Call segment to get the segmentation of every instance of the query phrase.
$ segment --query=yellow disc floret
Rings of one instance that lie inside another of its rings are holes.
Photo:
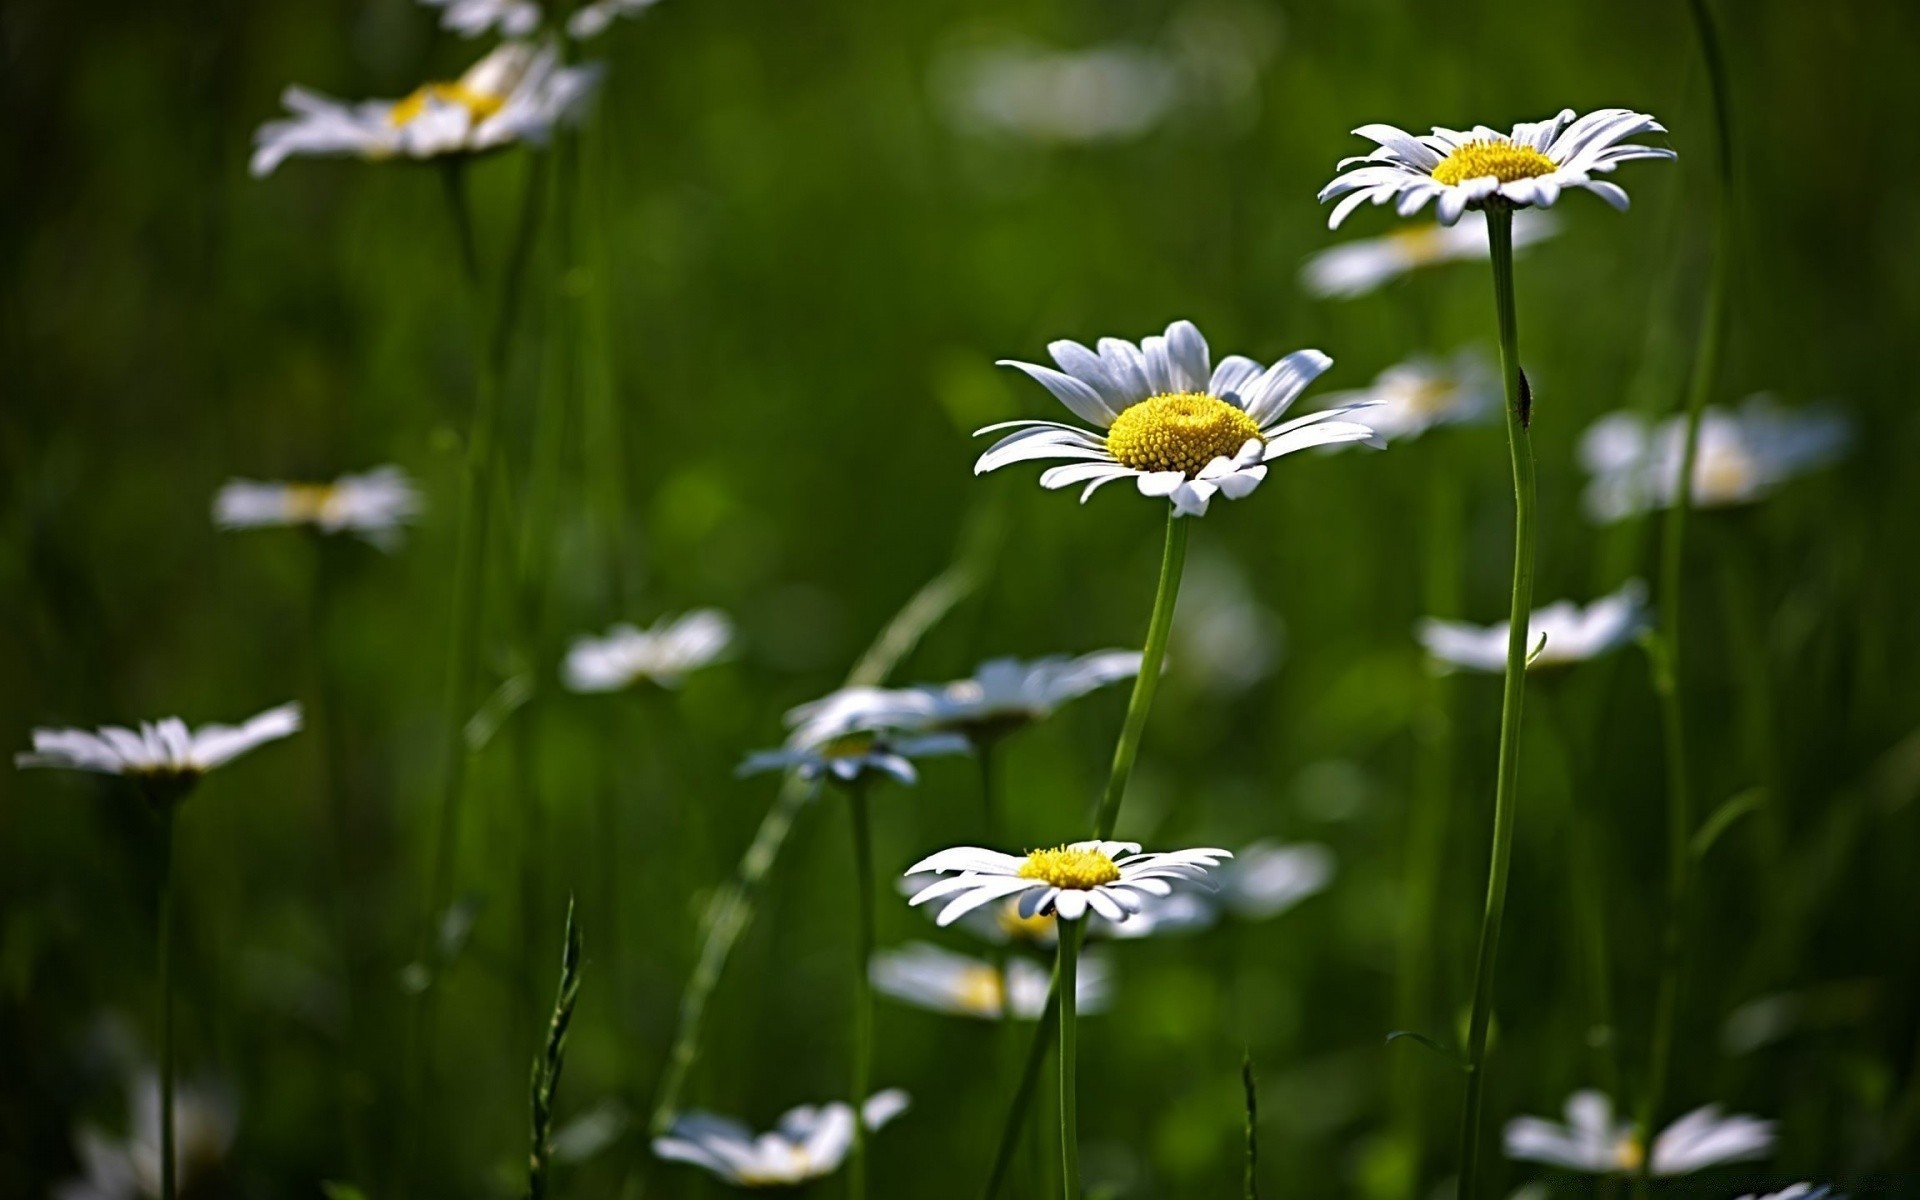
[[[1235,455],[1248,440],[1260,440],[1259,427],[1244,410],[1205,392],[1179,392],[1154,395],[1121,411],[1107,433],[1107,450],[1122,464],[1140,471],[1179,471],[1191,478],[1215,457]]]
[[[318,521],[326,519],[337,509],[339,502],[337,491],[331,484],[292,484],[285,489],[283,502],[287,519],[293,521]]]
[[[1538,150],[1503,139],[1467,141],[1454,148],[1431,172],[1434,179],[1443,184],[1458,185],[1470,180],[1493,177],[1504,183],[1551,174],[1560,168],[1554,161]]]
[[[1055,848],[1032,851],[1018,871],[1020,878],[1043,881],[1054,887],[1073,890],[1088,890],[1117,881],[1122,877],[1119,869],[1110,857],[1097,849],[1063,845]]]
[[[388,115],[389,122],[396,127],[407,125],[425,112],[429,101],[466,108],[472,122],[477,124],[500,111],[505,102],[505,97],[477,90],[461,82],[426,84],[394,104]]]

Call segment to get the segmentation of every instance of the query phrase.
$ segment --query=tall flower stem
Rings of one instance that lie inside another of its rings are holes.
[[[867,1130],[863,1107],[870,1088],[873,1032],[873,1007],[869,968],[875,944],[875,907],[871,836],[866,780],[857,778],[846,787],[849,809],[857,890],[857,930],[854,969],[854,1026],[850,1099],[854,1112],[854,1141],[849,1163],[849,1200],[864,1200],[867,1194]]]
[[[1520,364],[1512,265],[1512,208],[1496,203],[1486,209],[1506,406],[1506,420],[1516,508],[1514,556],[1506,670],[1502,704],[1492,843],[1486,897],[1477,955],[1468,1036],[1465,1091],[1460,1136],[1459,1200],[1473,1200],[1478,1189],[1487,1044],[1516,813],[1522,712],[1534,574],[1535,479],[1529,429],[1530,403]]]
[[[158,807],[161,823],[160,871],[158,896],[157,961],[160,1056],[160,1159],[161,1200],[173,1200],[176,1193],[176,1171],[174,1113],[175,1070],[172,971],[172,949],[175,905],[173,877],[175,804],[172,800],[163,800]]]
[[[1063,1177],[1063,1194],[1066,1200],[1078,1200],[1081,1195],[1078,1144],[1077,1103],[1077,963],[1081,929],[1080,921],[1059,920],[1056,983],[1060,993],[1059,1050],[1059,1099]]]

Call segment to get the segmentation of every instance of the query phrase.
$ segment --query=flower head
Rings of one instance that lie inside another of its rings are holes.
[[[1798,1182],[1778,1191],[1762,1195],[1748,1194],[1738,1198],[1740,1200],[1838,1200],[1831,1185],[1815,1185],[1809,1182]]]
[[[731,620],[717,609],[701,609],[683,615],[662,617],[646,631],[629,624],[614,625],[603,638],[581,637],[572,643],[562,668],[567,688],[582,693],[619,691],[644,680],[662,687],[676,687],[686,674],[717,661],[728,651],[734,634]]]
[[[1628,194],[1614,183],[1592,178],[1634,159],[1673,159],[1672,149],[1629,143],[1624,139],[1665,129],[1649,115],[1624,109],[1602,109],[1579,117],[1570,108],[1546,121],[1517,124],[1509,135],[1481,125],[1467,132],[1436,127],[1431,134],[1416,136],[1391,125],[1371,123],[1352,132],[1379,144],[1371,154],[1342,160],[1339,175],[1318,194],[1322,202],[1344,196],[1332,211],[1328,226],[1337,227],[1360,203],[1370,200],[1377,206],[1393,201],[1400,216],[1411,216],[1435,199],[1438,222],[1451,227],[1467,211],[1498,203],[1515,208],[1552,206],[1565,188],[1587,188],[1620,211],[1628,208]]]
[[[561,67],[555,48],[514,41],[502,43],[453,82],[428,82],[401,100],[346,103],[294,86],[282,96],[292,116],[266,123],[256,132],[251,171],[257,177],[266,176],[289,156],[352,156],[370,160],[476,154],[519,142],[544,143],[554,128],[578,120],[598,83],[601,69],[596,65]]]
[[[1565,599],[1533,611],[1528,626],[1529,669],[1568,665],[1602,656],[1628,643],[1649,625],[1645,584],[1634,579],[1615,592],[1598,599],[1584,609]],[[1417,625],[1418,639],[1441,668],[1498,673],[1505,671],[1509,629],[1505,622],[1488,626],[1429,618]]]
[[[945,927],[981,905],[1018,896],[1020,917],[1055,915],[1064,920],[1079,920],[1089,912],[1119,924],[1142,909],[1150,898],[1170,895],[1173,881],[1198,880],[1231,853],[1213,848],[1143,854],[1138,843],[1096,840],[1071,843],[1016,856],[976,847],[958,847],[936,853],[910,867],[908,873],[929,872],[952,875],[920,890],[909,902],[915,906],[940,898],[948,898],[935,923]]]
[[[1684,1175],[1713,1166],[1762,1158],[1772,1150],[1775,1123],[1744,1115],[1722,1116],[1717,1106],[1700,1107],[1678,1119],[1655,1137],[1650,1163],[1630,1121],[1615,1121],[1612,1102],[1605,1094],[1591,1089],[1577,1092],[1565,1103],[1565,1125],[1534,1117],[1518,1117],[1508,1122],[1504,1135],[1506,1157],[1516,1160],[1545,1163],[1592,1174],[1629,1174],[1645,1169],[1660,1177]]]
[[[213,516],[218,527],[229,530],[278,526],[309,525],[326,534],[350,532],[383,549],[394,549],[405,526],[415,520],[422,506],[420,494],[400,467],[388,465],[363,473],[345,475],[327,484],[270,482],[235,479],[222,486],[214,501]]]
[[[570,36],[579,40],[585,40],[598,36],[620,17],[635,16],[652,7],[659,0],[593,0],[575,11],[568,21],[567,30]]]
[[[1790,479],[1839,458],[1851,440],[1851,423],[1834,409],[1783,410],[1765,396],[1755,396],[1734,412],[1710,407],[1702,413],[1691,488],[1692,504],[1701,507],[1724,507],[1756,502]],[[1591,478],[1583,502],[1595,521],[1610,522],[1671,506],[1678,494],[1684,456],[1685,417],[1674,417],[1654,425],[1637,413],[1617,412],[1600,419],[1583,434],[1578,453]]]
[[[972,678],[909,689],[900,704],[900,720],[914,722],[915,729],[959,731],[977,742],[988,740],[1049,717],[1060,705],[1111,684],[1136,676],[1143,656],[1135,651],[1107,650],[1070,659],[1060,655],[1029,661],[1001,657],[981,664]]]
[[[426,6],[443,9],[441,26],[471,39],[496,30],[506,38],[525,38],[537,30],[542,18],[541,6],[533,0],[420,0]]]
[[[75,729],[34,729],[32,752],[15,755],[16,766],[65,768],[131,777],[176,798],[191,788],[200,776],[265,743],[289,736],[301,728],[301,709],[295,702],[262,712],[239,727],[212,724],[193,731],[177,716],[141,725],[138,730],[108,725],[93,733]]]
[[[138,1074],[128,1082],[129,1129],[126,1138],[115,1138],[87,1125],[76,1133],[75,1149],[84,1175],[63,1184],[55,1193],[57,1200],[136,1200],[161,1196],[161,1101],[158,1075],[149,1069]],[[225,1158],[234,1138],[236,1117],[231,1098],[221,1089],[184,1083],[176,1087],[173,1112],[175,1176],[183,1194],[193,1194],[195,1184],[214,1172]]]
[[[1308,258],[1301,269],[1301,284],[1311,295],[1346,299],[1368,293],[1384,283],[1423,267],[1454,261],[1487,259],[1490,252],[1483,213],[1472,213],[1451,227],[1432,222],[1410,225],[1377,237],[1354,240],[1317,252]],[[1542,241],[1558,232],[1558,220],[1549,214],[1531,209],[1515,214],[1512,236],[1515,249]]]
[[[756,1135],[740,1121],[703,1112],[689,1112],[676,1117],[667,1132],[652,1142],[654,1153],[661,1158],[700,1166],[728,1183],[749,1188],[794,1186],[832,1174],[846,1158],[855,1136],[855,1115],[850,1105],[838,1101],[823,1105],[795,1107],[781,1116],[774,1131]],[[908,1108],[909,1096],[897,1088],[874,1093],[862,1106],[863,1123],[868,1130],[878,1130]]]
[[[1385,369],[1367,389],[1329,395],[1328,402],[1368,405],[1367,422],[1384,440],[1411,439],[1438,425],[1477,422],[1499,412],[1500,385],[1490,364],[1477,348],[1467,347],[1447,359],[1418,356]]]
[[[1037,1019],[1044,1011],[1051,979],[1046,969],[1022,957],[1009,960],[1003,972],[994,964],[923,942],[912,942],[900,947],[876,952],[869,965],[870,978],[877,991],[914,1006],[945,1014],[990,1019],[1008,1015],[1027,1020]],[[1110,991],[1105,963],[1096,957],[1083,960],[1077,980],[1077,1011],[1084,1014],[1106,1008]]]
[[[1378,441],[1370,427],[1343,419],[1351,408],[1326,409],[1287,422],[1279,420],[1304,388],[1332,363],[1319,350],[1296,351],[1267,368],[1243,356],[1231,355],[1212,367],[1207,342],[1189,321],[1175,321],[1162,336],[1149,336],[1138,345],[1112,338],[1100,339],[1097,353],[1074,341],[1054,341],[1048,349],[1062,370],[1011,360],[1000,363],[1024,371],[1097,431],[1055,421],[1021,420],[987,426],[976,434],[1012,429],[976,461],[976,475],[1019,461],[1046,459],[1083,460],[1046,469],[1039,482],[1050,489],[1084,484],[1083,503],[1100,485],[1131,477],[1142,495],[1168,498],[1179,516],[1203,515],[1215,494],[1234,499],[1249,495],[1265,477],[1270,460],[1307,447],[1350,441]]]
[[[962,734],[947,732],[919,733],[901,732],[927,712],[926,701],[911,691],[852,686],[791,710],[785,718],[792,731],[782,749],[752,752],[738,769],[742,776],[771,770],[795,770],[807,781],[825,777],[849,784],[877,771],[910,786],[918,780],[910,758],[966,753],[972,745]]]

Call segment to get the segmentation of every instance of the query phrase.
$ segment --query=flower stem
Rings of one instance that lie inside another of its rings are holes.
[[[873,1009],[869,967],[875,944],[875,908],[871,836],[866,781],[857,778],[845,788],[849,803],[857,893],[857,931],[854,967],[854,1030],[852,1054],[851,1102],[854,1113],[854,1142],[849,1162],[849,1200],[864,1200],[867,1194],[867,1167],[866,1144],[869,1137],[863,1108],[870,1086],[873,1031]]]
[[[173,1200],[176,1193],[176,1171],[174,1113],[175,1062],[173,1029],[172,950],[175,903],[173,878],[175,805],[170,799],[159,806],[161,825],[160,875],[158,897],[157,955],[160,1057],[160,1166],[161,1200]]]
[[[1502,703],[1493,831],[1486,900],[1477,955],[1467,1050],[1467,1068],[1460,1140],[1459,1199],[1470,1200],[1477,1195],[1487,1044],[1514,829],[1519,769],[1520,735],[1534,574],[1534,470],[1529,429],[1529,401],[1520,365],[1512,265],[1512,208],[1496,204],[1486,210],[1506,404],[1506,420],[1516,508],[1514,557],[1506,671]]]
[[[1079,1200],[1081,1193],[1079,1168],[1076,1079],[1077,1073],[1077,962],[1081,930],[1080,921],[1059,920],[1056,983],[1059,990],[1059,1104],[1064,1197],[1068,1200]]]

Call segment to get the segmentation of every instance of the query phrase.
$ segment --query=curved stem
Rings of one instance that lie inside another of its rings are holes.
[[[1535,480],[1529,430],[1528,400],[1520,366],[1512,268],[1512,209],[1493,205],[1486,212],[1506,399],[1506,420],[1516,508],[1514,562],[1491,853],[1486,897],[1477,956],[1467,1051],[1467,1071],[1460,1140],[1459,1200],[1471,1200],[1477,1194],[1487,1041],[1516,813],[1521,725],[1533,584]]]
[[[174,915],[173,871],[175,804],[168,801],[161,804],[161,856],[158,902],[157,959],[160,1055],[160,1171],[162,1200],[173,1200],[176,1193],[176,1165],[174,1115],[175,1065],[173,1025],[172,954]]]
[[[854,1141],[849,1163],[849,1200],[863,1200],[867,1194],[867,1126],[863,1108],[870,1088],[873,1030],[873,1009],[869,967],[875,944],[875,906],[870,825],[865,782],[857,779],[846,787],[851,821],[857,893],[857,931],[854,970],[854,1029],[852,1055],[851,1102],[854,1112]]]
[[[1081,928],[1080,921],[1057,921],[1058,937],[1056,984],[1059,990],[1059,1106],[1064,1198],[1078,1200],[1081,1194],[1079,1169],[1076,1078],[1077,1074],[1077,962]]]

